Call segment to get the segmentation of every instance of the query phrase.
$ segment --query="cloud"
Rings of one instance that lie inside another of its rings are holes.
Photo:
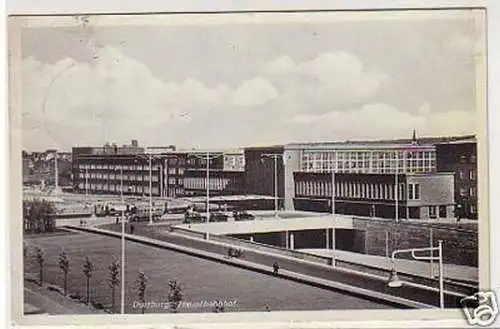
[[[269,75],[281,75],[293,73],[296,69],[296,64],[293,60],[293,59],[288,56],[282,56],[277,58],[269,63],[267,65],[264,70],[265,73]]]
[[[64,149],[79,145],[102,145],[105,141],[123,143],[136,138],[144,145],[177,145],[181,147],[229,147],[259,144],[273,144],[301,141],[389,138],[410,136],[413,129],[417,129],[419,135],[463,134],[474,132],[474,112],[436,111],[430,102],[422,105],[412,114],[383,103],[378,103],[375,96],[389,76],[369,69],[355,56],[348,53],[323,53],[309,60],[296,63],[290,56],[281,56],[270,62],[250,80],[241,80],[236,86],[212,81],[208,83],[188,76],[177,81],[159,78],[143,63],[111,47],[101,47],[95,60],[81,61],[66,59],[53,63],[43,63],[33,58],[26,58],[22,64],[23,112],[23,147],[28,150],[41,150],[54,147]]]
[[[242,83],[239,87],[235,92],[232,101],[233,104],[240,106],[256,106],[264,104],[269,101],[278,98],[278,93],[274,87],[266,80],[262,78],[257,78],[252,80]]]
[[[24,59],[22,64],[23,120],[24,147],[28,149],[54,147],[67,149],[77,145],[100,145],[106,141],[114,141],[125,142],[133,138],[159,142],[168,142],[175,130],[187,123],[208,115],[213,115],[213,111],[229,111],[228,106],[255,106],[277,97],[277,92],[269,82],[261,78],[243,82],[237,90],[233,90],[226,83],[208,87],[204,82],[187,77],[184,81],[165,81],[156,77],[145,64],[123,54],[118,49],[111,47],[102,47],[93,61],[85,62],[67,58],[51,64],[41,62],[31,57]],[[152,129],[156,129],[160,136],[154,136]]]
[[[388,79],[386,74],[371,71],[364,67],[360,59],[353,54],[345,52],[328,52],[320,54],[314,58],[297,64],[289,56],[281,56],[270,62],[264,69],[264,74],[275,84],[282,95],[281,101],[287,104],[288,108],[295,107],[295,111],[300,111],[307,106],[309,112],[322,113],[330,111],[332,107],[345,106],[352,104],[359,104],[370,97],[374,96]]]
[[[430,112],[430,104],[424,104],[416,114],[407,113],[386,104],[379,103],[365,105],[355,111],[333,111],[319,115],[309,114],[300,114],[287,119],[286,122],[297,130],[308,129],[312,134],[311,138],[350,139],[367,139],[390,138],[411,136],[412,129],[416,129],[419,135],[436,136],[470,134],[475,133],[475,113],[463,111]]]

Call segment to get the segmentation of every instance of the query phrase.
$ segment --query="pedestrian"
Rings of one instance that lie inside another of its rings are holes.
[[[279,265],[277,261],[275,261],[273,265],[273,273],[274,275],[278,275],[279,267]]]
[[[117,215],[116,220],[116,224],[118,227],[119,222],[119,218]]]
[[[130,233],[133,234],[134,234],[134,225],[135,224],[131,223],[130,228]]]

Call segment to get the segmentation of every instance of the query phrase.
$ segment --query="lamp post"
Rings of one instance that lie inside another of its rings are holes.
[[[443,269],[442,240],[438,240],[438,247],[419,248],[407,249],[402,249],[393,251],[391,259],[392,265],[391,272],[388,283],[388,287],[397,288],[402,286],[403,282],[398,278],[395,263],[395,255],[403,253],[410,253],[413,259],[418,260],[439,260],[439,292],[440,308],[443,309],[444,307],[444,274]],[[416,255],[416,252],[423,252],[425,251],[429,251],[431,255],[427,256],[420,256]],[[437,250],[438,252],[438,256],[435,256],[433,252]]]
[[[210,170],[210,160],[211,160],[224,156],[224,153],[214,154],[210,155],[210,151],[206,151],[206,153],[204,156],[200,156],[196,154],[191,154],[187,156],[194,157],[200,159],[205,159],[206,163],[206,221],[208,224],[210,217],[210,211],[209,206],[210,206],[209,202],[210,198],[210,186],[209,182],[210,176],[209,172]]]
[[[153,225],[153,207],[152,188],[152,164],[153,156],[150,150],[148,155],[149,171],[149,225]],[[160,179],[159,189],[160,191],[162,187],[162,183]],[[146,159],[140,155],[136,156],[141,159]],[[158,159],[158,156],[153,158]],[[161,197],[161,192],[160,195]]]
[[[179,157],[176,155],[171,154],[167,155],[163,155],[162,158],[165,158],[165,176],[164,178],[162,174],[162,184],[164,179],[166,182],[166,193],[162,194],[168,198],[170,197],[169,192],[170,191],[169,186],[169,182],[170,176],[169,172],[170,168],[170,159],[176,159],[176,163],[178,167],[178,163]],[[173,197],[176,198],[176,187],[174,184],[174,190]]]
[[[55,193],[56,201],[58,198],[59,181],[58,166],[58,156],[57,149],[54,155],[55,169]]]
[[[121,217],[121,314],[125,314],[125,227],[124,208],[125,206],[123,194],[123,168],[120,164],[120,193],[122,206]]]
[[[277,172],[278,168],[277,161],[280,156],[283,160],[283,155],[281,154],[271,153],[273,154],[263,154],[261,155],[261,159],[267,158],[274,159],[274,196],[275,214],[275,218],[278,214],[278,176]]]
[[[331,211],[333,216],[335,216],[335,212],[336,186],[335,187],[336,184],[335,177],[337,169],[337,154],[335,151],[335,155],[333,159],[333,162],[331,174],[332,196],[331,203],[332,203],[332,207]]]
[[[399,154],[397,150],[395,152],[395,197],[395,222],[398,223],[399,221],[399,206],[398,202],[399,196],[399,184],[398,180],[399,170]]]

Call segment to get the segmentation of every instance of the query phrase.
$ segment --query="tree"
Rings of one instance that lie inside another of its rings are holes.
[[[138,291],[138,296],[142,306],[141,309],[141,313],[144,314],[144,310],[145,310],[144,306],[145,302],[145,293],[147,285],[148,280],[144,272],[140,271],[137,278],[136,283],[136,287]]]
[[[44,258],[44,251],[39,247],[37,247],[35,251],[35,255],[36,261],[38,265],[39,269],[39,285],[42,286],[43,284],[43,272],[45,259]]]
[[[90,301],[90,278],[92,277],[92,273],[94,269],[94,265],[88,256],[87,256],[84,263],[82,267],[82,270],[86,278],[86,288],[87,292],[86,297],[86,304],[88,305]]]
[[[64,277],[64,294],[66,297],[67,293],[67,289],[69,266],[69,260],[65,252],[62,252],[59,256],[59,268],[63,271]]]
[[[23,200],[23,209],[24,231],[27,232],[41,233],[54,231],[55,227],[55,215],[56,211],[54,203],[44,200],[40,200],[37,199],[33,200]]]
[[[110,264],[108,268],[109,270],[109,278],[108,285],[110,286],[112,293],[112,308],[113,312],[115,311],[116,303],[116,299],[115,295],[116,291],[116,287],[120,282],[119,277],[118,279],[119,273],[119,268],[120,266],[117,260],[113,260],[111,264]]]
[[[170,310],[171,312],[176,313],[180,303],[183,299],[183,297],[182,288],[180,284],[178,284],[176,280],[172,280],[168,282],[169,286],[169,290],[168,299]]]

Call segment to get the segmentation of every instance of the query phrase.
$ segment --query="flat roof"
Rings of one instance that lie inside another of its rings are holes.
[[[374,150],[372,149],[381,150],[396,150],[400,149],[405,150],[412,150],[417,151],[421,149],[427,150],[436,148],[434,144],[394,144],[382,143],[378,144],[374,143],[322,143],[320,144],[290,144],[285,147],[285,151],[288,150],[300,150],[308,152],[320,151],[343,150]]]

